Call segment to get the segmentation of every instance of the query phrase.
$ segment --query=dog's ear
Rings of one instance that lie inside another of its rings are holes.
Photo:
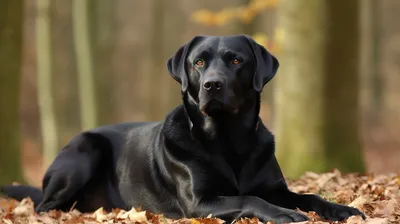
[[[255,73],[253,77],[253,87],[257,92],[261,92],[265,84],[269,82],[275,75],[278,69],[279,65],[279,63],[277,59],[271,54],[261,45],[259,44],[250,37],[249,36],[245,36],[246,38],[249,42],[252,49],[255,60],[255,66],[256,64]]]
[[[167,67],[168,71],[173,78],[178,82],[181,84],[182,92],[186,92],[188,88],[189,84],[187,69],[186,62],[187,57],[190,50],[191,46],[193,46],[195,42],[197,42],[204,38],[203,36],[195,36],[191,41],[179,48],[179,50],[170,58],[169,59],[167,63]]]

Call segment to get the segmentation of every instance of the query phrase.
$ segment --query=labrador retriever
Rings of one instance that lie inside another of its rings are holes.
[[[183,103],[167,115],[163,122],[126,123],[104,126],[83,132],[74,137],[61,151],[47,170],[43,180],[43,190],[27,186],[3,186],[2,191],[10,197],[20,199],[29,196],[34,200],[37,212],[53,209],[67,210],[76,202],[76,208],[83,212],[93,211],[100,207],[108,209],[138,207],[157,213],[162,213],[170,218],[193,217],[204,217],[210,214],[228,221],[241,217],[257,217],[263,221],[273,220],[279,223],[309,220],[306,216],[294,210],[312,211],[329,220],[342,220],[354,215],[366,216],[355,208],[329,202],[316,195],[292,193],[288,188],[274,154],[274,137],[264,125],[259,117],[261,92],[265,84],[274,77],[279,66],[278,60],[263,47],[246,35],[234,35],[230,36],[196,36],[188,43],[180,48],[168,61],[167,68],[172,77],[180,83]]]

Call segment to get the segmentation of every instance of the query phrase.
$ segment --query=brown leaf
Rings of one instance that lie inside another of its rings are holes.
[[[305,173],[302,177],[296,180],[288,180],[289,188],[294,191],[300,193],[317,193],[329,200],[355,207],[359,209],[366,214],[367,220],[363,220],[358,216],[350,217],[346,220],[342,222],[328,222],[322,219],[314,212],[302,213],[309,217],[310,221],[299,223],[314,223],[318,224],[329,223],[345,223],[350,224],[361,223],[374,224],[387,223],[400,224],[400,183],[398,174],[390,174],[386,175],[372,174],[363,175],[357,174],[343,174],[336,170],[331,171],[333,172],[319,174],[310,172]],[[33,202],[29,198],[25,199],[20,202],[10,199],[4,199],[0,198],[0,223],[43,223],[47,224],[60,223],[80,223],[91,224],[97,223],[156,224],[221,224],[225,222],[221,219],[213,218],[211,214],[204,218],[184,218],[176,220],[169,219],[161,214],[155,214],[137,207],[127,211],[120,209],[114,209],[110,212],[106,212],[101,208],[92,213],[81,213],[76,209],[66,212],[51,210],[46,213],[35,214],[33,207]],[[234,223],[243,224],[262,224],[256,217],[249,217],[240,219]]]
[[[33,201],[29,198],[25,198],[13,209],[12,213],[16,216],[27,216],[34,213],[34,208]]]

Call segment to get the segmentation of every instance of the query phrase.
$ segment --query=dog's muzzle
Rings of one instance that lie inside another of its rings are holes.
[[[217,94],[224,91],[225,86],[225,81],[221,78],[217,76],[208,76],[210,77],[206,77],[203,81],[202,88],[209,94]]]

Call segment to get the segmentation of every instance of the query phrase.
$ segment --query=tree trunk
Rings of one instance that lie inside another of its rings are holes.
[[[56,57],[52,57],[52,71],[53,95],[54,108],[58,133],[58,149],[64,146],[71,138],[73,136],[81,130],[80,126],[79,93],[77,90],[77,77],[74,48],[72,26],[72,2],[63,0],[50,0],[51,4],[50,11],[52,12],[50,16],[51,23],[52,47],[51,53]]]
[[[316,0],[281,0],[279,7],[279,25],[286,33],[281,47],[280,58],[280,67],[275,81],[275,128],[278,159],[287,176],[298,176],[307,170],[324,171],[327,164],[324,151],[324,136],[323,132],[324,124],[324,91],[323,87],[325,70],[323,56],[326,36],[324,31],[326,24],[324,18],[326,5],[326,1]]]
[[[361,5],[361,19],[362,25],[361,30],[361,44],[362,42],[361,51],[361,58],[362,62],[360,66],[361,71],[361,81],[363,81],[362,87],[365,93],[364,100],[366,107],[362,109],[367,112],[370,122],[375,123],[379,120],[380,114],[383,104],[383,77],[380,73],[381,70],[380,65],[380,41],[382,33],[381,20],[381,2],[373,0],[364,0]]]
[[[327,45],[325,52],[326,63],[325,72],[326,76],[325,85],[325,128],[325,148],[327,159],[327,168],[337,168],[343,172],[364,172],[364,162],[361,144],[360,128],[361,117],[359,101],[359,89],[360,84],[359,77],[360,49],[359,45],[360,39],[360,0],[354,0],[350,1],[344,0],[329,0],[327,6],[329,10],[328,14]]]
[[[88,0],[72,0],[73,8],[73,24],[74,42],[76,57],[78,76],[78,82],[80,98],[81,121],[83,130],[87,130],[97,126],[97,110],[95,94],[95,89],[93,69],[93,60],[90,41],[90,34],[88,22]]]
[[[114,78],[112,62],[115,39],[114,7],[116,2],[112,1],[107,1],[89,0],[89,16],[91,48],[93,57],[93,70],[96,75],[95,84],[98,120],[99,125],[114,123],[116,119],[115,102],[113,101],[115,92],[113,88],[113,82]]]
[[[277,154],[286,175],[296,177],[308,170],[321,172],[336,168],[344,172],[357,171],[363,172],[363,163],[359,132],[359,107],[358,98],[359,94],[358,65],[359,61],[358,32],[359,24],[358,1],[334,0],[300,0],[296,1],[282,0],[280,4],[280,25],[285,32],[285,38],[282,43],[281,66],[277,76],[276,96],[276,132]]]
[[[244,21],[238,20],[237,19],[237,23],[238,23],[236,27],[234,27],[233,33],[240,33],[244,34],[249,35],[249,36],[254,35],[257,30],[258,20],[258,16],[256,16],[250,22],[246,23]],[[249,5],[252,1],[253,0],[240,0],[239,3],[244,6],[245,6]]]
[[[56,121],[53,104],[52,79],[52,65],[51,42],[50,13],[50,0],[37,0],[36,36],[37,58],[37,75],[38,97],[40,116],[41,128],[43,143],[44,166],[47,167],[55,157],[58,151],[58,138],[57,134]]]
[[[165,68],[165,64],[163,55],[164,51],[163,39],[164,33],[164,0],[154,0],[152,4],[152,27],[150,37],[150,49],[151,59],[150,75],[149,83],[152,86],[148,86],[147,90],[149,98],[148,105],[148,112],[150,120],[158,120],[163,118],[164,114],[162,102],[160,102],[161,95],[160,91],[154,91],[154,89],[159,89],[165,84],[160,82],[160,76]],[[170,94],[165,92],[163,94]]]
[[[1,143],[0,152],[0,184],[10,183],[12,181],[23,182],[23,178],[20,161],[20,142],[19,105],[20,81],[21,73],[23,24],[24,12],[24,5],[22,0],[4,0],[0,2],[0,59],[1,63],[0,70],[0,136]]]
[[[377,1],[370,0],[371,14],[371,29],[373,37],[372,48],[373,48],[372,53],[371,70],[372,68],[371,75],[371,80],[373,95],[372,93],[373,104],[374,108],[376,108],[379,114],[381,111],[383,104],[383,91],[384,87],[383,84],[384,82],[383,77],[380,72],[381,70],[380,63],[380,50],[381,44],[382,27],[380,26],[382,17],[380,12],[382,11],[380,6],[381,2]],[[368,4],[365,1],[364,4]]]
[[[182,103],[181,94],[181,87],[168,73],[166,66],[166,62],[169,57],[176,51],[176,49],[182,46],[183,34],[185,34],[187,29],[187,25],[190,21],[183,20],[186,16],[184,9],[185,7],[183,3],[179,1],[170,1],[164,5],[164,30],[169,30],[173,29],[175,32],[169,32],[167,36],[166,34],[163,39],[163,49],[165,54],[161,61],[159,65],[162,73],[160,75],[160,82],[163,83],[160,89],[162,104],[164,115],[170,111],[178,105]]]

